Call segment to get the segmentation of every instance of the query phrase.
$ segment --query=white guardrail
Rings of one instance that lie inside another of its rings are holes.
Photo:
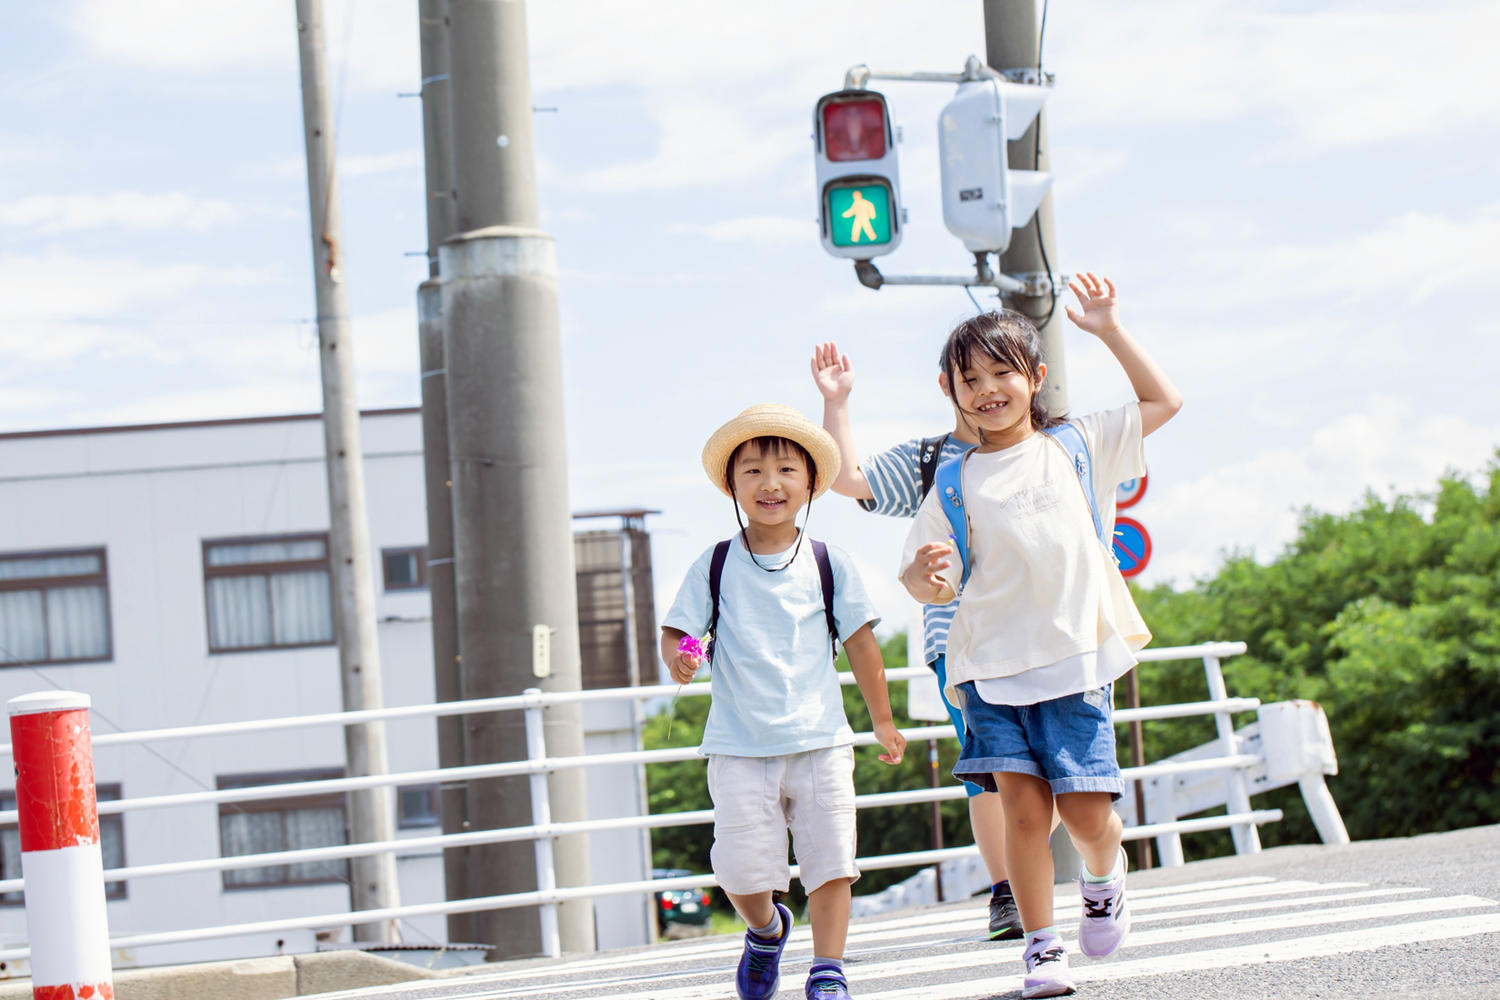
[[[105,882],[353,858],[389,852],[530,840],[537,846],[538,888],[534,891],[379,909],[317,914],[239,924],[120,935],[110,939],[113,950],[424,916],[518,907],[539,907],[545,954],[560,954],[555,904],[573,899],[715,885],[711,875],[569,887],[556,886],[551,841],[558,836],[712,823],[712,810],[551,823],[546,773],[594,765],[677,762],[698,757],[696,747],[548,758],[543,737],[542,710],[551,705],[628,700],[645,701],[673,696],[676,684],[554,693],[529,690],[521,695],[372,710],[95,735],[95,750],[126,745],[322,726],[345,726],[369,721],[510,711],[526,713],[529,759],[522,761],[99,801],[99,814],[303,796],[371,788],[530,774],[534,825],[318,848],[123,867],[104,871]],[[1180,833],[1231,828],[1238,852],[1259,851],[1256,825],[1281,820],[1280,810],[1252,810],[1249,799],[1255,776],[1267,773],[1266,739],[1255,738],[1250,753],[1232,726],[1232,714],[1260,709],[1259,699],[1227,697],[1218,659],[1245,652],[1244,643],[1212,643],[1193,646],[1143,650],[1140,661],[1203,660],[1210,700],[1181,704],[1117,709],[1115,723],[1211,715],[1218,729],[1219,740],[1169,760],[1121,770],[1126,781],[1152,782],[1152,798],[1165,820],[1128,826],[1125,839],[1156,838],[1165,863],[1182,863]],[[944,786],[856,796],[856,808],[865,809],[963,798],[964,788],[955,782]],[[978,854],[973,845],[857,859],[864,870],[930,865]],[[1220,788],[1224,814],[1178,821],[1177,814],[1201,809],[1204,788]],[[950,724],[902,729],[908,741],[955,738]],[[1191,808],[1173,808],[1170,789],[1189,784],[1197,798]],[[888,682],[931,676],[926,666],[887,670]],[[681,696],[707,696],[710,685],[699,682],[682,687]],[[0,962],[29,957],[29,948],[0,949]],[[23,879],[0,880],[0,893],[22,890]],[[874,745],[872,733],[856,733],[855,746]],[[16,824],[18,813],[0,810],[0,824]],[[848,672],[840,674],[843,685],[855,682]],[[3,744],[0,755],[11,755],[10,744]]]

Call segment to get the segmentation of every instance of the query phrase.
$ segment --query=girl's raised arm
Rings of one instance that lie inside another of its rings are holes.
[[[1121,324],[1115,286],[1110,279],[1084,272],[1070,281],[1069,286],[1079,301],[1082,313],[1066,306],[1066,314],[1075,325],[1099,338],[1122,366],[1138,398],[1143,436],[1149,435],[1164,424],[1181,409],[1183,399],[1174,384]]]

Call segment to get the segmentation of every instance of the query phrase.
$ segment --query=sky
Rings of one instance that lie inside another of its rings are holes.
[[[1319,0],[1080,0],[1048,8],[1043,60],[1057,81],[1048,105],[1058,270],[1103,272],[1118,283],[1125,322],[1183,391],[1183,412],[1146,443],[1150,488],[1131,513],[1151,532],[1154,556],[1138,583],[1189,586],[1234,551],[1271,559],[1293,538],[1301,509],[1348,510],[1366,495],[1430,490],[1445,471],[1478,474],[1500,447],[1496,302],[1500,300],[1500,67],[1500,6],[1481,0],[1323,2]],[[753,402],[783,402],[821,419],[808,364],[814,343],[834,339],[851,357],[858,379],[850,405],[861,453],[951,427],[951,412],[936,386],[936,354],[948,330],[976,308],[961,289],[866,288],[818,243],[810,134],[813,103],[853,66],[953,72],[985,48],[980,0],[706,3],[550,0],[528,4],[541,226],[556,238],[571,508],[649,507],[661,613],[693,558],[735,528],[730,507],[702,474],[698,452],[713,429]],[[0,55],[0,432],[315,411],[320,404],[293,0],[60,0],[7,10]],[[416,0],[326,0],[358,399],[366,409],[419,402],[415,304],[426,242]],[[971,258],[942,225],[936,123],[951,84],[878,82],[903,133],[899,167],[909,220],[901,249],[878,262],[889,273],[960,273]],[[893,578],[906,523],[865,513],[833,495],[813,503],[810,530],[852,554],[890,629],[906,625],[914,607]],[[1088,335],[1069,328],[1065,353],[1072,413],[1118,406],[1132,397],[1117,363]]]

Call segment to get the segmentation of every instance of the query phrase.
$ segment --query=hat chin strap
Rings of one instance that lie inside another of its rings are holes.
[[[809,520],[812,500],[812,491],[810,487],[806,515],[799,531],[797,540],[792,556],[779,566],[771,567],[760,564],[750,545],[747,526],[741,517],[741,509],[737,499],[732,477],[725,477],[740,530],[740,536],[748,554],[757,567],[768,573],[782,572],[794,562],[800,550],[801,544],[807,533],[806,529]]]

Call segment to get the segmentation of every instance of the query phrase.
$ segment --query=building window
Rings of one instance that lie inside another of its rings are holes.
[[[0,555],[0,665],[99,661],[111,659],[111,634],[105,549],[94,549],[24,553]]]
[[[223,857],[342,845],[347,844],[344,797],[340,792],[249,802],[225,802],[219,806],[221,853]],[[222,880],[225,889],[316,884],[348,881],[347,859],[321,861],[223,871]],[[220,777],[218,788],[236,788],[343,777],[341,771],[321,771]]]
[[[381,550],[384,578],[385,591],[424,589],[428,586],[427,567],[427,551],[425,547],[401,547]]]
[[[398,788],[397,793],[398,815],[398,827],[404,829],[440,826],[439,794],[437,785],[426,785]]]
[[[124,868],[123,819],[120,814],[99,815],[100,843],[104,869]],[[0,826],[0,879],[22,878],[20,838],[17,826],[13,823]],[[122,881],[107,881],[105,885],[106,899],[122,899],[126,897],[126,883]],[[106,785],[95,788],[97,801],[119,800],[121,793],[119,785]],[[0,791],[0,810],[14,810],[17,806],[14,790]],[[0,904],[23,904],[23,893],[18,891],[0,894]]]
[[[335,640],[327,534],[312,534],[280,537],[205,541],[203,547],[210,653],[330,644]]]

